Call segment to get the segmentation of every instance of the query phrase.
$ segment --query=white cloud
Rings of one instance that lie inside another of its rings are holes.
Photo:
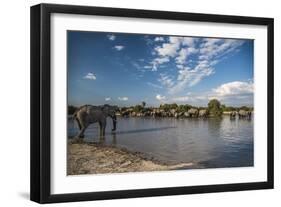
[[[118,100],[123,101],[128,101],[128,97],[118,97]]]
[[[208,38],[204,38],[203,41],[200,46],[200,52],[201,56],[198,58],[203,59],[217,59],[235,50],[245,42],[243,40],[227,39],[220,39]]]
[[[184,90],[189,87],[191,87],[195,85],[201,81],[204,78],[214,73],[214,69],[210,66],[208,62],[204,61],[200,61],[196,67],[192,69],[188,67],[184,67],[184,68],[178,70],[178,74],[177,79],[174,84],[169,87],[168,88],[168,92],[171,94],[175,94],[180,92]]]
[[[151,70],[155,71],[164,64],[168,62],[174,61],[178,69],[176,78],[170,78],[164,77],[160,74],[159,80],[167,89],[170,94],[175,94],[183,91],[189,87],[195,86],[197,84],[205,78],[215,73],[215,65],[219,62],[223,60],[230,52],[234,52],[245,42],[242,40],[227,39],[205,38],[179,37],[173,36],[159,46],[154,47],[157,55],[151,63]],[[199,54],[191,59],[189,57],[195,54]]]
[[[178,56],[176,59],[176,62],[179,64],[184,64],[186,60],[189,55],[197,53],[199,50],[192,47],[186,47],[184,48],[183,48],[179,51]]]
[[[159,95],[161,94],[157,94],[156,97],[157,100],[162,101],[166,99],[166,97],[164,96]]]
[[[122,45],[117,45],[113,47],[115,48],[113,49],[117,49],[115,50],[120,51],[124,49],[125,47]]]
[[[83,79],[96,80],[96,75],[90,72],[82,78],[85,78]]]
[[[136,61],[131,61],[131,64],[136,68],[139,70],[142,68],[139,63],[135,62]]]
[[[183,96],[175,97],[171,98],[172,102],[180,102],[193,103],[197,103],[198,105],[202,105],[202,103],[206,101],[207,99],[208,101],[208,96],[200,93],[192,94],[194,93],[189,93],[185,96]]]
[[[110,97],[106,97],[105,100],[106,101],[111,101],[111,98]]]
[[[249,82],[233,81],[235,82],[231,82],[223,84],[218,87],[213,89],[214,95],[223,98],[233,96],[240,96],[252,94],[254,90],[253,82]]]
[[[116,38],[116,36],[112,34],[111,35],[107,35],[108,39],[112,41],[114,41]]]
[[[191,104],[197,106],[206,106],[211,99],[217,99],[223,104],[230,106],[240,106],[244,105],[253,106],[253,101],[254,85],[251,79],[247,81],[235,81],[222,84],[214,88],[212,88],[206,91],[196,92],[197,93],[191,92],[186,93],[178,96],[175,96],[171,94],[168,96],[163,96],[159,94],[156,97],[157,100],[168,103]]]
[[[169,40],[167,43],[163,43],[162,46],[157,46],[155,49],[159,56],[163,56],[174,57],[177,55],[178,55],[178,51],[181,47],[192,48],[195,50],[194,45],[195,41],[197,41],[197,38],[185,37],[179,37],[171,36],[170,38],[169,36]],[[192,49],[189,49],[189,52],[192,52]]]
[[[160,73],[160,78],[158,80],[162,85],[168,88],[170,88],[174,86],[174,82],[172,78],[173,77],[171,77],[168,75]]]
[[[165,40],[164,37],[155,37],[154,41],[159,42],[161,42]]]
[[[185,102],[190,100],[190,97],[188,96],[183,96],[179,97],[174,97],[172,100],[176,102]]]
[[[184,46],[193,47],[194,47],[195,42],[199,39],[198,38],[190,37],[182,37],[182,43]]]
[[[169,42],[167,43],[163,43],[162,46],[157,46],[155,49],[155,50],[159,56],[162,56],[173,57],[177,54],[177,50],[179,49],[181,41],[180,42],[180,37],[169,37]]]
[[[150,82],[147,82],[147,85],[152,86],[152,87],[160,89],[164,87],[161,86]]]
[[[178,54],[178,52],[181,46],[184,45],[190,44],[192,38],[186,39],[185,41],[184,37],[180,37],[170,36],[166,42],[164,38],[157,37],[156,36],[155,41],[161,43],[160,45],[157,45],[152,53],[154,55],[156,55],[156,57],[150,62],[152,71],[157,71],[159,66],[170,61],[170,58],[175,58]]]
[[[160,58],[156,58],[151,62],[151,66],[150,67],[152,71],[156,71],[158,70],[158,66],[164,63],[169,62],[170,58],[169,60],[169,57],[158,57]]]

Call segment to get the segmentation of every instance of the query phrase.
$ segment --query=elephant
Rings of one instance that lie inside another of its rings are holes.
[[[194,108],[193,108],[192,108],[188,110],[189,117],[198,117],[198,112],[199,114],[198,109]]]
[[[115,114],[119,107],[115,106],[106,105],[100,106],[85,105],[80,107],[74,112],[73,117],[77,122],[80,130],[77,136],[79,138],[84,138],[84,133],[87,128],[90,124],[97,123],[98,121],[100,128],[100,135],[103,136],[105,135],[106,121],[106,117],[111,117],[113,122],[113,127],[112,131],[116,131],[116,125],[117,119]]]
[[[229,114],[231,119],[235,119],[236,117],[237,112],[235,111],[231,111]]]
[[[209,111],[206,109],[202,109],[200,110],[199,111],[199,117],[207,118],[209,114]]]
[[[238,114],[239,116],[239,118],[246,118],[251,119],[251,111],[239,110]]]
[[[122,113],[121,111],[121,116],[124,117],[129,117],[130,113],[129,111],[123,111]]]

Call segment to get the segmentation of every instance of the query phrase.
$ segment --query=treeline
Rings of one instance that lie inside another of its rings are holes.
[[[119,110],[120,115],[129,116],[129,115],[140,116],[151,115],[151,114],[156,112],[156,113],[160,112],[166,114],[170,114],[174,115],[175,113],[179,114],[183,114],[188,112],[189,110],[193,109],[197,109],[198,111],[202,110],[206,110],[210,116],[219,116],[226,112],[226,113],[231,112],[242,110],[247,111],[253,111],[253,107],[243,106],[239,107],[227,106],[223,104],[222,104],[216,99],[212,99],[212,101],[211,99],[206,107],[199,107],[188,104],[179,105],[175,103],[169,104],[162,104],[161,103],[159,107],[146,107],[146,103],[145,102],[141,102],[141,104],[138,104],[134,106],[124,107],[120,107]],[[68,114],[71,115],[76,111],[78,107],[72,105],[68,105]]]

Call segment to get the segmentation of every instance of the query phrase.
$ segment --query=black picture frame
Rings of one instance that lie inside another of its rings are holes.
[[[231,191],[251,190],[260,189],[270,189],[274,187],[274,148],[273,144],[274,118],[274,87],[273,60],[274,28],[274,20],[269,18],[221,15],[186,13],[161,11],[143,10],[112,8],[81,6],[46,4],[40,4],[31,7],[31,61],[31,147],[30,158],[31,162],[30,187],[30,199],[35,202],[46,203],[80,201],[110,199],[157,196],[203,193]],[[50,194],[50,172],[51,168],[50,155],[50,151],[51,145],[50,141],[51,117],[50,111],[51,103],[51,97],[50,82],[51,78],[50,69],[50,33],[51,31],[50,18],[51,13],[61,13],[91,15],[122,17],[147,18],[169,20],[176,20],[200,22],[215,23],[226,23],[256,25],[262,25],[267,26],[268,41],[267,54],[267,72],[268,76],[267,85],[267,105],[268,103],[267,114],[267,181],[263,182],[256,182],[214,185],[192,186],[129,190],[98,192],[91,192],[67,194]]]

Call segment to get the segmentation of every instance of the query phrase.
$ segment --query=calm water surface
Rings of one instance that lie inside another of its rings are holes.
[[[232,167],[253,166],[253,120],[230,120],[229,116],[225,116],[220,119],[211,118],[205,119],[192,118],[188,119],[162,118],[148,118],[134,117],[126,118],[118,117],[117,130],[115,134],[111,134],[112,125],[112,121],[108,119],[105,139],[101,140],[99,136],[99,128],[98,124],[93,124],[86,130],[84,140],[88,142],[103,142],[108,145],[114,145],[118,147],[124,147],[129,150],[141,152],[148,156],[153,157],[161,161],[172,164],[187,162],[197,163],[200,167]],[[70,119],[68,121],[68,136],[72,137],[77,134],[78,130],[77,123]]]

